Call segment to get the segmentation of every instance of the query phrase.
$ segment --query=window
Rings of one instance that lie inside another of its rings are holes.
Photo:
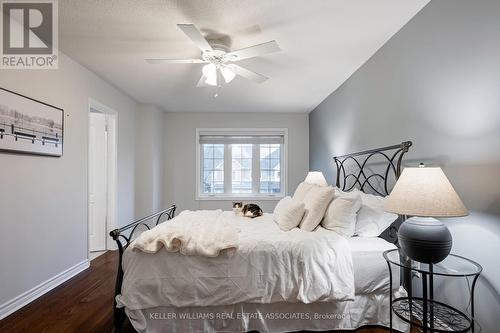
[[[281,197],[286,193],[285,175],[286,129],[231,130],[209,129],[197,129],[198,152],[197,157],[199,183],[197,191],[197,199],[246,198],[253,198],[257,197],[261,199]]]
[[[231,193],[236,194],[247,194],[252,193],[252,171],[253,149],[253,144],[231,144],[229,148],[231,152]]]
[[[260,193],[281,193],[281,144],[260,144]]]
[[[204,193],[224,193],[224,145],[220,144],[207,144],[203,146],[203,180],[202,184]]]

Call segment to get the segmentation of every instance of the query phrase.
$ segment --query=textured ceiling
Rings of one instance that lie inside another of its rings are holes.
[[[154,104],[168,111],[176,112],[195,111],[255,112],[309,112],[341,84],[430,0],[197,0],[162,0],[59,0],[60,47],[63,52],[141,102]],[[243,66],[270,77],[269,81],[259,84],[237,77],[230,85],[222,87],[218,97],[214,98],[215,88],[196,88],[203,64],[181,64],[147,65],[144,58],[196,58],[200,56],[199,49],[177,28],[176,23],[193,23],[208,37],[225,39],[233,50],[276,39],[281,48],[281,52],[239,62]]]

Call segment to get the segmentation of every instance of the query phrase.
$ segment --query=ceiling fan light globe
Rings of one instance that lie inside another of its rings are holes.
[[[217,86],[217,68],[215,64],[208,64],[204,66],[203,65],[202,72],[203,74],[206,78],[205,84],[213,86]]]
[[[217,86],[217,82],[216,78],[207,77],[206,81],[204,82],[208,85],[213,86]]]
[[[228,69],[223,67],[222,69],[221,67],[221,72],[224,79],[226,83],[230,83],[234,78],[236,75],[235,73]]]

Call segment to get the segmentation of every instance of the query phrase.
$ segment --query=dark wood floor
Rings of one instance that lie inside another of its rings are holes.
[[[106,333],[112,331],[112,315],[114,288],[114,284],[116,273],[117,251],[110,251],[91,261],[90,268],[23,308],[6,318],[0,322],[0,332],[4,333],[27,332],[58,332]],[[389,331],[381,328],[365,328],[355,331],[359,333],[384,333]],[[127,333],[135,332],[127,321],[123,332]]]

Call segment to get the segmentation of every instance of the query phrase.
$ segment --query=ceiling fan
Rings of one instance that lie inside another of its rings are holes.
[[[194,64],[201,63],[205,64],[202,69],[202,75],[196,87],[215,86],[220,87],[223,81],[227,84],[233,80],[236,75],[240,76],[258,83],[266,81],[268,77],[240,66],[233,63],[241,60],[255,57],[274,52],[281,51],[276,41],[272,41],[244,48],[239,50],[231,51],[225,46],[215,41],[210,42],[204,37],[199,29],[193,24],[178,24],[178,26],[194,43],[201,51],[201,58],[197,59],[145,59],[150,64],[162,64],[166,63],[177,64],[181,63],[190,64]]]

